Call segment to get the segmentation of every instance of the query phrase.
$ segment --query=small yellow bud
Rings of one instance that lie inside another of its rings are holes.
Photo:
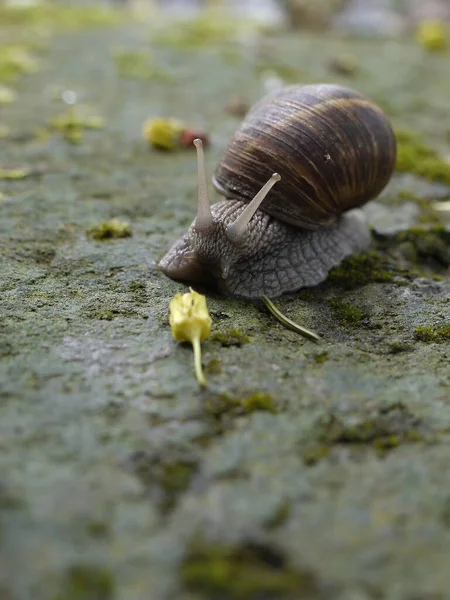
[[[192,340],[193,335],[199,337],[200,341],[204,341],[209,335],[212,322],[208,312],[205,296],[201,295],[190,288],[190,292],[182,295],[178,294],[173,298],[169,305],[170,313],[170,323],[173,336],[177,341],[184,342]]]
[[[445,24],[443,21],[436,19],[430,19],[422,22],[418,27],[416,36],[418,43],[428,50],[431,51],[441,51],[447,46],[448,40],[448,35]]]
[[[157,118],[147,120],[143,126],[143,137],[153,146],[160,149],[172,151],[176,149],[180,144],[181,135],[185,127],[183,124],[175,119],[161,119]]]
[[[195,362],[195,369],[197,380],[201,386],[206,386],[206,381],[202,371],[201,360],[201,348],[200,343],[206,339],[209,335],[212,321],[207,308],[205,296],[201,295],[190,288],[190,292],[185,294],[177,294],[171,301],[169,305],[169,321],[173,337],[180,342],[189,342],[193,345]]]

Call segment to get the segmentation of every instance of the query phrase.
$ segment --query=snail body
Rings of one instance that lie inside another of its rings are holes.
[[[395,166],[396,144],[392,127],[380,108],[364,96],[352,90],[332,85],[289,86],[267,96],[254,105],[230,141],[215,171],[212,184],[226,198],[210,207],[207,196],[207,186],[201,142],[196,141],[198,155],[199,199],[198,215],[188,231],[169,251],[160,262],[161,268],[170,278],[213,285],[226,295],[248,298],[274,297],[325,281],[329,271],[347,256],[364,251],[370,243],[370,235],[358,208],[378,195],[389,181]]]

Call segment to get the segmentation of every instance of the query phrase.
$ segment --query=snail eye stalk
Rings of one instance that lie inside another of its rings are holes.
[[[197,151],[198,179],[198,210],[195,225],[197,230],[207,230],[213,223],[213,219],[210,208],[208,196],[206,172],[204,160],[203,147],[202,141],[198,138],[193,141]]]
[[[234,222],[227,227],[226,234],[229,240],[233,242],[238,242],[244,235],[248,224],[255,213],[272,188],[282,178],[278,173],[274,173],[240,215]]]

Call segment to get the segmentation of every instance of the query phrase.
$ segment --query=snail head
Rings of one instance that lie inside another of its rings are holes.
[[[221,278],[226,279],[232,265],[247,253],[249,238],[247,228],[253,216],[271,189],[280,178],[279,173],[274,173],[252,200],[244,209],[239,211],[238,216],[231,221],[215,217],[209,203],[207,188],[207,182],[202,142],[199,138],[193,141],[197,151],[198,169],[198,209],[196,218],[188,233],[190,250],[184,252],[184,258],[211,266],[211,270],[220,269]]]

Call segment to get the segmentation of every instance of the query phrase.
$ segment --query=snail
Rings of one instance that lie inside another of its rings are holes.
[[[263,98],[252,107],[231,139],[215,171],[213,186],[226,198],[213,205],[209,205],[203,153],[201,141],[195,140],[198,164],[198,213],[188,231],[161,260],[159,266],[166,275],[175,280],[195,282],[215,287],[225,295],[243,298],[275,297],[320,283],[326,279],[329,271],[349,255],[365,251],[370,243],[370,233],[358,208],[378,195],[388,183],[394,169],[396,154],[396,140],[391,125],[379,107],[360,93],[337,85],[321,84],[286,87]]]

